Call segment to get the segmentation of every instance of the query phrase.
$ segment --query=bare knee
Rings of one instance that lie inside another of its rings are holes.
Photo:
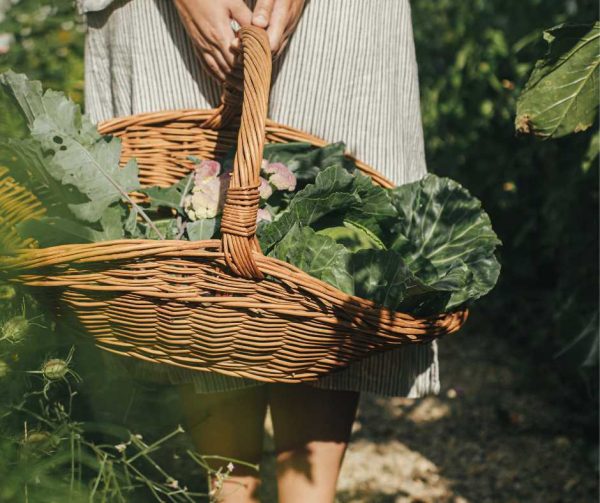
[[[300,385],[291,386],[271,386],[270,391],[270,402],[273,419],[277,467],[277,481],[280,503],[329,503],[333,502],[338,477],[357,407],[358,393],[329,391]]]

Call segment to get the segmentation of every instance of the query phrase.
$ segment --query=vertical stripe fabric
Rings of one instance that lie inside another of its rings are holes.
[[[409,0],[310,0],[284,55],[275,63],[270,105],[270,118],[311,133],[330,141],[344,141],[353,154],[399,184],[420,179],[426,171],[419,101],[419,88]],[[80,9],[87,13],[88,29],[85,51],[85,88],[86,110],[94,121],[147,112],[187,108],[211,108],[218,103],[220,88],[201,69],[171,0],[79,0]],[[322,388],[370,392],[387,395],[416,397],[439,392],[437,345],[408,346],[372,356],[343,370],[320,379],[314,385]],[[261,384],[251,380],[185,370],[141,362],[114,361],[115,365],[126,365],[139,375],[177,383],[193,382],[198,392],[224,391]]]

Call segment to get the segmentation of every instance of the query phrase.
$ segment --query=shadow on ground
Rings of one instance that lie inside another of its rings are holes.
[[[473,319],[459,336],[446,338],[439,345],[443,388],[439,396],[417,400],[363,396],[350,447],[348,451],[340,479],[337,503],[512,503],[597,502],[598,484],[594,453],[584,435],[584,421],[571,407],[566,390],[560,388],[560,381],[549,374],[550,369],[534,365],[535,359],[514,349],[508,340],[484,335],[481,320]],[[263,503],[276,502],[273,481],[269,480],[264,489]],[[272,473],[272,445],[268,442],[264,472]]]

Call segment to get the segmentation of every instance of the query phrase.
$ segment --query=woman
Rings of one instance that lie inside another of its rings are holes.
[[[239,46],[231,22],[266,28],[275,60],[270,106],[270,118],[332,141],[344,141],[354,154],[400,185],[424,176],[425,168],[417,73],[408,0],[299,0],[260,0],[247,4],[242,0],[177,0],[176,5],[166,0],[80,0],[80,8],[88,14],[88,33],[86,45],[86,110],[95,121],[144,112],[186,108],[211,108],[221,96],[219,83],[231,70]],[[416,397],[439,391],[436,345],[403,348],[371,357],[311,385],[264,385],[253,380],[155,366],[151,369],[180,384],[189,428],[199,452],[258,462],[261,456],[264,418],[268,405],[272,415],[277,458],[277,477],[280,503],[331,502],[334,498],[337,478],[355,415],[360,392]],[[221,496],[224,502],[250,502],[257,501],[258,476],[237,465]]]

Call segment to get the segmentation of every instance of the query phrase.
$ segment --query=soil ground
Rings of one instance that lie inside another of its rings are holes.
[[[582,433],[581,414],[572,409],[566,392],[549,373],[552,368],[534,367],[531,355],[519,354],[507,340],[478,333],[478,323],[474,319],[469,328],[458,336],[450,336],[440,342],[441,377],[443,385],[440,395],[417,400],[363,396],[340,478],[337,503],[550,503],[557,502],[590,503],[598,501],[597,449],[592,449]],[[274,482],[267,475],[262,501],[268,503],[276,502]],[[267,441],[263,472],[273,473],[272,444]]]

